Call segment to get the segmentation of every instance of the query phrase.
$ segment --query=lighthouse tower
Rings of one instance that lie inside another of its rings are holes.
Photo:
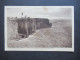
[[[22,11],[21,18],[25,17],[24,16]]]

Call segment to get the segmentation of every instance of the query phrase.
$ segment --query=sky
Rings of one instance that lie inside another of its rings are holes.
[[[66,19],[71,19],[72,17],[72,8],[70,7],[63,6],[65,7],[59,6],[12,6],[10,7],[10,6],[5,9],[7,14],[7,17],[16,17],[21,18],[19,17],[24,17],[27,16],[25,17],[38,18],[42,18],[55,19],[61,19],[59,18],[63,19],[61,18]],[[23,16],[22,15],[23,12]]]

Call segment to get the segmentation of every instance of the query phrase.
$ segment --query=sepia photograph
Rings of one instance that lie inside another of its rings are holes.
[[[5,32],[4,34],[5,38],[4,42],[5,46],[4,44],[5,51],[69,51],[74,52],[74,6],[4,6],[4,32]]]

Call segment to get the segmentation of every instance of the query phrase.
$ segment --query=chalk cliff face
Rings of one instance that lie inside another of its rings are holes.
[[[49,19],[41,18],[31,18],[27,17],[29,18],[23,18],[9,19],[8,17],[7,22],[7,35],[9,40],[12,40],[22,38],[27,38],[27,37],[38,29],[46,28],[51,27],[51,23],[49,23]]]

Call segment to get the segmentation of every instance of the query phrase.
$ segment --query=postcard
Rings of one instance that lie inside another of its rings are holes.
[[[4,19],[5,17],[4,21],[5,22],[4,24],[5,40],[4,44],[5,42],[5,51],[69,51],[74,52],[74,6],[5,6],[4,9]]]

